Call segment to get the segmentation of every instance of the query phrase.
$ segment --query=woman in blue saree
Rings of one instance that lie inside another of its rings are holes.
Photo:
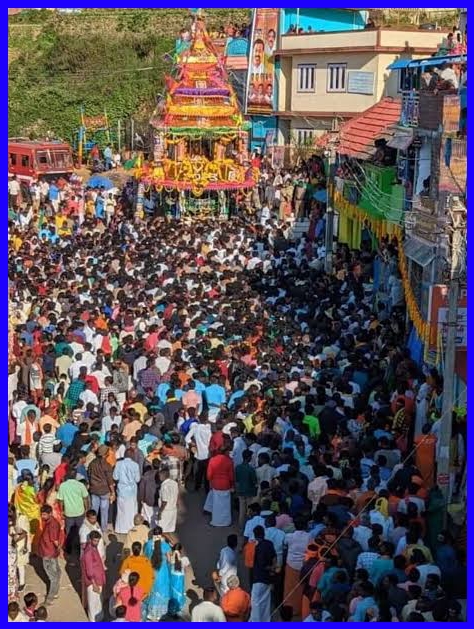
[[[182,548],[181,544],[178,543],[173,546],[173,550],[171,558],[171,592],[169,606],[169,611],[173,616],[177,617],[184,607],[186,602],[185,585],[185,570],[190,564],[189,559],[181,554]]]
[[[156,527],[153,531],[153,537],[144,544],[144,555],[149,558],[155,572],[155,576],[152,589],[144,605],[143,617],[144,621],[159,621],[161,617],[167,614],[170,600],[171,592],[170,556],[171,550],[171,546],[163,536],[161,527]]]

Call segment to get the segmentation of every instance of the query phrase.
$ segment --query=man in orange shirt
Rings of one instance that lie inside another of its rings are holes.
[[[221,607],[226,617],[227,622],[245,622],[248,620],[250,609],[250,597],[248,593],[240,587],[240,582],[237,575],[230,575],[227,580],[228,591],[223,596],[221,600]]]
[[[431,426],[429,423],[422,427],[422,434],[415,438],[414,442],[416,449],[416,453],[415,464],[421,474],[426,489],[428,490],[432,488],[434,484],[435,470],[435,455],[437,439],[435,435],[430,434]]]

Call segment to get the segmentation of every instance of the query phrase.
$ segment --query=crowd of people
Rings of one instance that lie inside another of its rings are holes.
[[[459,531],[442,527],[446,503],[434,480],[443,387],[440,374],[418,367],[405,346],[405,309],[388,298],[396,271],[397,241],[381,240],[375,252],[366,240],[357,252],[338,244],[333,258],[334,274],[325,274],[322,241],[323,202],[292,196],[289,201],[293,216],[300,201],[312,214],[309,233],[296,241],[276,199],[278,176],[262,163],[266,176],[255,194],[261,208],[253,217],[187,222],[155,217],[136,219],[129,187],[109,203],[107,193],[64,183],[57,195],[41,185],[36,207],[12,207],[9,229],[10,354],[9,375],[9,621],[46,620],[48,607],[57,604],[63,557],[70,563],[80,562],[83,600],[90,621],[153,621],[187,614],[186,575],[195,550],[179,543],[182,496],[195,496],[204,511],[203,520],[222,533],[222,548],[208,547],[208,554],[220,555],[200,603],[191,608],[191,621],[411,621],[459,621],[466,584],[466,556]],[[123,560],[107,605],[105,553],[111,531],[123,538]],[[25,566],[33,555],[40,559],[49,581],[45,601],[25,586]],[[297,176],[307,182],[321,170],[315,158]],[[463,444],[465,424],[461,415],[453,426],[453,443]],[[375,258],[383,267],[376,294],[371,283]],[[195,544],[206,544],[206,537],[196,537]],[[466,456],[459,447],[458,465]]]

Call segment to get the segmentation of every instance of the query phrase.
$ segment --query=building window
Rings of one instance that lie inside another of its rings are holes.
[[[346,92],[346,74],[347,64],[328,64],[327,92]]]
[[[295,132],[294,137],[297,145],[305,145],[312,144],[314,136],[314,129],[296,129]]]
[[[316,65],[303,64],[305,65],[298,65],[298,92],[315,92],[315,79]]]

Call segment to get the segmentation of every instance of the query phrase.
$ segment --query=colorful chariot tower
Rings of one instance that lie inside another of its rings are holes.
[[[142,185],[142,192],[151,186],[167,199],[167,203],[178,206],[180,215],[203,216],[228,216],[231,194],[254,186],[258,180],[258,171],[252,168],[248,151],[248,130],[251,124],[244,120],[236,95],[227,76],[222,57],[218,54],[206,30],[204,20],[199,10],[193,14],[193,21],[189,36],[189,45],[181,45],[177,50],[175,67],[172,75],[166,78],[166,94],[156,109],[150,121],[154,131],[154,148],[153,161],[138,168],[136,174]]]

